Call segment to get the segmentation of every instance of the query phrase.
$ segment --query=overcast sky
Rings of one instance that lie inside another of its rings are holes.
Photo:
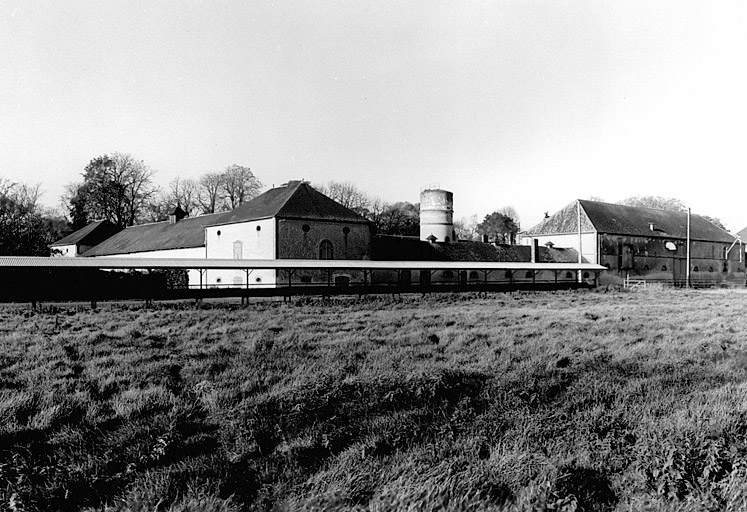
[[[176,177],[194,177],[235,164],[249,166],[267,187],[293,179],[353,181],[368,193],[388,201],[418,201],[421,188],[432,182],[454,192],[455,217],[482,216],[508,204],[517,208],[525,229],[577,198],[599,197],[612,202],[634,195],[678,197],[696,212],[718,217],[734,232],[747,225],[745,174],[747,122],[747,1],[449,1],[167,1],[0,1],[0,178],[42,184],[45,204],[56,205],[65,184],[79,180],[83,168],[94,157],[115,151],[130,153],[157,171],[156,181],[163,186]]]

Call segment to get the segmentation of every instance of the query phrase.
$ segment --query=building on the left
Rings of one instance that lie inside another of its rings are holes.
[[[97,229],[90,225],[55,243],[52,249],[67,247],[67,256],[101,257],[160,258],[273,259],[333,259],[370,260],[371,226],[368,220],[316,190],[304,181],[292,181],[282,186],[273,188],[231,211],[188,218],[178,207],[166,221],[132,226],[103,238],[94,246],[84,250],[70,250],[74,241],[83,238],[84,231]],[[281,277],[275,269],[246,271],[226,269],[204,271],[188,270],[189,286],[275,286]],[[300,273],[293,277],[302,282],[310,282],[313,276]]]

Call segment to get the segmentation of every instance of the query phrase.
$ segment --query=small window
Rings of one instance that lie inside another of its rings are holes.
[[[257,277],[255,280],[255,282],[259,283],[263,282],[262,281],[261,277]]]
[[[308,233],[310,230],[310,226],[308,224],[304,224],[302,227],[302,231],[305,233]]]
[[[469,279],[478,279],[479,277],[478,272],[476,271],[471,271],[469,274]]]
[[[567,279],[572,279],[573,277],[573,273],[571,271],[567,271],[569,272],[566,272],[565,277]]]
[[[453,272],[449,270],[446,270],[442,272],[442,277],[448,279],[452,279],[454,276]]]
[[[303,283],[311,283],[312,279],[311,276],[305,275],[300,277],[300,281]]]
[[[667,266],[665,265],[663,265],[661,269],[663,271],[667,271]]]
[[[261,231],[261,226],[258,225],[256,228],[256,231],[259,231],[257,232]]]
[[[710,267],[709,267],[708,271],[711,272],[715,271],[714,270],[712,266]]]
[[[319,246],[319,260],[330,260],[334,259],[334,252],[332,243],[328,240],[322,240]]]
[[[698,266],[694,266],[693,269],[694,272],[699,272],[699,268]]]
[[[527,271],[525,275],[526,278],[532,278],[534,275],[533,271]]]
[[[221,236],[221,232],[219,229],[216,234],[218,235],[216,236]]]
[[[342,231],[343,231],[343,234],[348,235],[350,232],[350,228],[348,227],[344,227]]]
[[[508,279],[512,279],[513,276],[513,272],[509,270],[505,271],[504,277]]]
[[[447,236],[445,238],[445,243],[449,243],[450,242],[450,238],[451,237]]]
[[[590,276],[591,275],[587,272],[584,272],[582,278],[584,279],[588,279]]]
[[[644,271],[648,271],[649,270],[649,266],[648,265],[644,265]]]
[[[221,282],[222,284],[222,277],[221,279],[220,277],[216,279],[216,283],[220,284]]]
[[[725,262],[723,264],[723,272],[726,273],[728,272],[728,264],[729,263]]]

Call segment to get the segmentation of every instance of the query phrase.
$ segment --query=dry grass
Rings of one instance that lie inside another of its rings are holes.
[[[747,384],[746,295],[740,292],[661,290],[632,293],[567,292],[499,294],[483,297],[464,295],[270,303],[243,308],[228,305],[135,307],[107,305],[98,310],[49,307],[39,314],[14,306],[0,310],[0,510],[163,510],[176,511],[299,510],[743,510],[747,505]]]

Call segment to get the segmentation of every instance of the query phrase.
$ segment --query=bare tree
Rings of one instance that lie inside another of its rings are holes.
[[[168,192],[166,196],[166,202],[171,210],[177,206],[182,208],[189,216],[195,216],[199,214],[200,210],[199,193],[198,184],[196,180],[188,178],[182,178],[178,177],[170,182]]]
[[[224,211],[224,206],[225,202],[223,198],[223,175],[220,173],[214,173],[208,172],[201,176],[198,181],[198,192],[197,199],[199,204],[202,209],[203,213],[214,213]]]
[[[324,185],[318,185],[314,187],[321,192],[344,206],[359,213],[369,210],[372,204],[372,200],[352,182],[339,182],[331,181]]]
[[[478,239],[477,227],[478,225],[478,219],[477,215],[473,215],[470,217],[464,217],[454,222],[454,229],[458,240],[469,240],[473,241]]]
[[[250,168],[234,164],[228,167],[223,173],[222,188],[225,193],[225,199],[229,208],[232,209],[249,200],[257,196],[262,188],[262,184],[254,175]]]

